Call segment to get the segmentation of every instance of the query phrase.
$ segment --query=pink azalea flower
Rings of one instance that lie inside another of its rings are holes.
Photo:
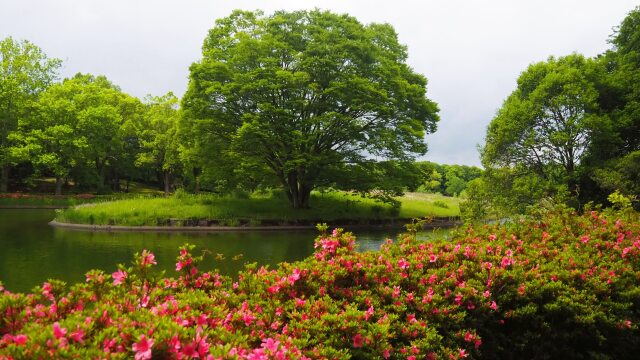
[[[370,317],[374,315],[374,309],[371,305],[365,313],[365,320],[369,320]]]
[[[181,343],[177,335],[175,335],[169,340],[168,345],[170,352],[175,353],[177,353],[181,348]]]
[[[278,350],[278,349],[280,342],[271,338],[267,338],[262,341],[262,347],[267,350],[269,350],[271,354],[275,354]]]
[[[465,334],[464,339],[465,341],[470,342],[474,340],[475,338],[468,330]]]
[[[151,359],[152,355],[152,347],[154,343],[154,339],[147,339],[143,333],[138,342],[133,344],[132,348],[134,352],[136,352],[135,356],[135,360],[147,360]]]
[[[46,282],[44,282],[42,288],[42,294],[48,299],[52,301],[54,300],[54,298],[52,292],[52,287],[50,283]]]
[[[155,255],[145,249],[145,250],[142,251],[142,265],[144,266],[149,265],[153,265],[157,264],[156,260],[155,259]]]
[[[61,328],[58,321],[53,324],[53,333],[55,338],[58,339],[62,338],[62,337],[66,336],[67,332],[67,329],[65,328]]]
[[[433,254],[432,253],[429,257],[430,264],[431,263],[435,263],[437,260],[437,256]]]
[[[354,348],[360,348],[362,347],[364,343],[364,339],[362,335],[358,334],[356,334],[353,338],[353,344],[352,344]]]
[[[71,333],[70,338],[76,342],[81,343],[85,342],[83,338],[85,334],[83,330],[81,329],[77,329],[77,330]]]
[[[112,273],[112,278],[114,279],[113,283],[114,285],[118,285],[122,283],[127,276],[127,274],[126,272],[122,270],[115,271],[117,272]]]
[[[23,334],[19,334],[13,337],[13,342],[18,345],[23,345],[25,344],[27,340],[27,336]]]
[[[501,267],[505,268],[506,267],[512,265],[512,263],[513,263],[511,259],[507,257],[503,257],[502,261],[501,262]]]

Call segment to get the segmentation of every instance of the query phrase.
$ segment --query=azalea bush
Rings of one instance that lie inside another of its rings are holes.
[[[205,260],[188,245],[180,249],[176,264],[177,276],[169,277],[154,270],[155,258],[148,250],[138,254],[131,266],[120,266],[111,275],[98,270],[87,273],[86,282],[69,287],[60,281],[48,281],[28,295],[5,292],[0,296],[0,358],[14,358],[259,359],[364,359],[559,358],[636,358],[640,347],[640,220],[635,211],[588,211],[582,215],[566,209],[556,209],[512,223],[465,228],[447,240],[419,242],[410,233],[374,252],[357,252],[354,235],[321,227],[314,255],[301,262],[280,264],[275,270],[250,264],[234,278],[199,271],[198,264]]]

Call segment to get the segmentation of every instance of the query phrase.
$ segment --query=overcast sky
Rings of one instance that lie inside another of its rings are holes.
[[[514,90],[516,78],[530,63],[545,60],[549,55],[561,56],[576,52],[592,57],[610,48],[607,41],[613,30],[638,3],[626,0],[433,0],[415,1],[393,0],[322,0],[223,1],[187,0],[117,0],[103,1],[81,0],[0,0],[0,38],[11,36],[18,39],[26,39],[41,47],[49,56],[64,59],[63,76],[67,77],[79,72],[105,75],[126,92],[142,98],[147,94],[161,95],[171,90],[180,97],[187,88],[189,65],[200,58],[202,41],[216,18],[228,16],[233,9],[264,10],[267,14],[280,9],[306,9],[319,8],[352,15],[364,23],[385,22],[394,26],[402,43],[409,47],[409,65],[429,79],[427,96],[439,104],[441,120],[436,133],[427,137],[429,151],[424,159],[441,163],[479,165],[477,146],[483,142],[486,126],[509,93]]]

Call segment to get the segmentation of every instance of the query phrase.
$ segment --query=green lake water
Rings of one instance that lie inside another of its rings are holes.
[[[0,209],[0,279],[7,290],[15,292],[28,291],[50,278],[72,283],[84,281],[84,274],[90,269],[101,269],[108,273],[115,271],[117,263],[130,264],[133,253],[147,249],[155,254],[159,269],[167,270],[167,276],[175,276],[175,260],[180,246],[188,242],[197,246],[196,252],[206,250],[210,253],[200,267],[203,270],[219,269],[222,274],[233,275],[248,262],[256,262],[261,265],[275,265],[284,261],[291,262],[302,259],[312,254],[316,231],[285,231],[199,233],[109,232],[90,232],[53,228],[47,224],[54,216],[54,210]],[[376,230],[355,229],[355,233],[360,251],[375,250],[388,238],[395,238],[399,230],[392,229]],[[216,254],[223,254],[224,260],[216,260]],[[238,261],[232,258],[238,255],[242,255]]]

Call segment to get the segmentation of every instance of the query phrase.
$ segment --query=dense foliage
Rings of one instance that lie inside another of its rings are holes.
[[[98,270],[87,273],[86,282],[69,287],[58,281],[49,280],[31,294],[0,294],[0,355],[11,358],[57,358],[61,357],[102,358],[236,358],[259,359],[338,358],[444,359],[455,358],[602,358],[633,359],[640,350],[640,223],[638,213],[626,211],[587,212],[581,215],[565,209],[540,211],[537,215],[506,225],[498,224],[460,230],[448,240],[420,243],[408,234],[394,244],[390,242],[377,252],[356,253],[354,235],[337,230],[322,234],[316,241],[314,255],[302,262],[281,264],[274,270],[249,266],[234,279],[214,273],[199,273],[197,265],[203,258],[194,256],[190,247],[181,248],[176,264],[177,278],[167,278],[153,271],[154,255],[144,250],[130,267],[121,266],[111,275]]]
[[[368,194],[389,201],[408,187],[413,156],[426,153],[425,135],[436,131],[437,105],[426,97],[426,77],[416,73],[406,64],[407,48],[398,42],[394,29],[388,24],[362,24],[352,17],[316,10],[290,12],[281,11],[269,16],[256,12],[235,11],[229,17],[217,20],[204,42],[202,60],[192,65],[189,88],[182,101],[170,93],[160,97],[147,96],[144,102],[126,94],[102,75],[81,74],[54,84],[60,60],[49,60],[38,47],[27,42],[20,43],[8,38],[0,43],[2,66],[0,76],[0,191],[28,189],[37,178],[55,178],[55,193],[59,195],[72,184],[75,190],[103,193],[121,190],[122,180],[126,191],[131,180],[157,185],[167,194],[179,186],[197,192],[201,189],[222,193],[281,187],[294,208],[308,207],[312,189],[330,187]]]
[[[267,17],[258,12],[235,11],[230,17],[217,20],[204,42],[202,60],[191,65],[189,88],[183,99],[187,127],[195,128],[193,143],[200,151],[204,167],[229,168],[228,173],[236,172],[242,177],[250,176],[280,185],[285,191],[293,208],[309,207],[309,194],[317,186],[331,184],[340,187],[345,180],[344,173],[357,172],[361,176],[370,175],[360,182],[380,191],[386,189],[384,171],[393,167],[377,167],[370,172],[371,157],[404,161],[426,152],[425,135],[436,131],[437,105],[426,97],[426,79],[406,64],[408,54],[405,46],[399,43],[394,29],[388,24],[362,24],[352,17],[318,10],[289,12],[279,11]],[[357,171],[361,165],[366,171]]]
[[[594,59],[575,54],[557,58],[551,57],[546,61],[530,65],[518,78],[517,87],[505,101],[488,127],[484,145],[481,149],[482,161],[487,171],[470,187],[474,193],[470,194],[469,213],[481,217],[488,204],[497,215],[524,211],[526,207],[545,197],[559,197],[575,207],[590,201],[605,202],[607,195],[616,190],[628,196],[640,195],[640,135],[639,96],[640,54],[637,42],[640,32],[640,8],[635,8],[624,20],[612,37],[612,49]]]
[[[20,123],[25,121],[33,110],[39,94],[47,88],[57,78],[57,70],[61,64],[61,60],[48,58],[40,48],[27,41],[18,41],[8,37],[0,41],[0,192],[7,192],[11,168],[18,162],[13,155],[12,148],[15,142],[11,137],[12,133],[16,131]]]

